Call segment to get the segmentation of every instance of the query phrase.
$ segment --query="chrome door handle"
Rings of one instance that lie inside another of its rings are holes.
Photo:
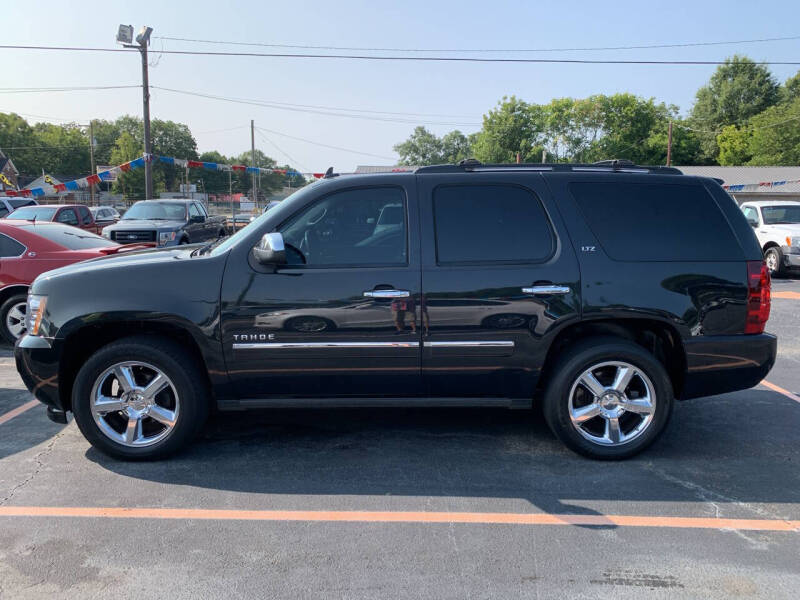
[[[571,289],[567,286],[557,285],[537,285],[539,286],[527,287],[523,287],[521,291],[525,294],[538,295],[562,295],[570,293]]]
[[[388,289],[384,290],[375,290],[362,292],[364,297],[377,298],[404,298],[410,296],[410,292],[403,290]]]

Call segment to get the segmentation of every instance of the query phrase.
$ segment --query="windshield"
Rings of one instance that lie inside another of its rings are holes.
[[[766,206],[761,208],[763,216],[764,223],[768,225],[777,224],[796,224],[800,223],[800,204],[795,205]]]
[[[52,223],[42,224],[33,224],[20,226],[32,233],[44,238],[69,250],[80,250],[94,248],[113,247],[118,245],[100,236],[71,226]]]
[[[33,220],[50,221],[56,212],[56,207],[36,206],[28,206],[26,207],[22,207],[14,211],[6,217],[7,219],[20,220]]]
[[[134,204],[123,216],[122,220],[142,219],[151,220],[174,220],[183,221],[186,217],[186,204],[182,203],[168,203],[145,201],[141,201]]]

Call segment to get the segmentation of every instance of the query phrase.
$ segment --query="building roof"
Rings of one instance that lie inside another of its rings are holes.
[[[725,185],[743,185],[794,180],[800,180],[800,166],[681,166],[677,167],[685,174],[722,179]],[[753,193],[762,192],[800,193],[800,183],[788,183],[777,187],[763,186],[757,189],[749,189],[745,190]]]

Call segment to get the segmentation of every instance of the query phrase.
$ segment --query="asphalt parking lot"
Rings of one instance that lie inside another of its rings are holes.
[[[188,451],[166,462],[118,463],[90,449],[72,421],[65,426],[50,422],[19,381],[8,347],[0,350],[0,598],[264,597],[295,598],[797,598],[800,587],[800,280],[776,280],[769,331],[779,334],[779,359],[767,382],[752,390],[679,403],[668,431],[657,444],[638,458],[619,463],[595,463],[568,452],[550,433],[538,412],[494,410],[402,410],[272,411],[219,416]]]

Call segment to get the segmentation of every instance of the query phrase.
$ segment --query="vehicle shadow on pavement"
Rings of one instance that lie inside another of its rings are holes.
[[[800,503],[800,472],[797,468],[800,406],[768,391],[752,390],[678,404],[671,423],[661,440],[640,456],[623,462],[599,462],[582,458],[565,449],[549,431],[539,411],[460,409],[283,410],[217,415],[187,452],[155,464],[118,462],[90,449],[86,457],[116,474],[151,481],[247,493],[309,495],[504,498],[525,499],[543,511],[552,513],[601,514],[580,504],[587,501],[732,502]],[[748,420],[742,420],[739,408],[747,405]]]
[[[65,426],[51,421],[46,417],[46,410],[44,405],[37,405],[14,417],[0,426],[0,460],[9,456],[25,451],[51,439],[59,433]],[[4,388],[0,386],[0,416],[24,405],[32,399],[31,394],[26,390]]]

